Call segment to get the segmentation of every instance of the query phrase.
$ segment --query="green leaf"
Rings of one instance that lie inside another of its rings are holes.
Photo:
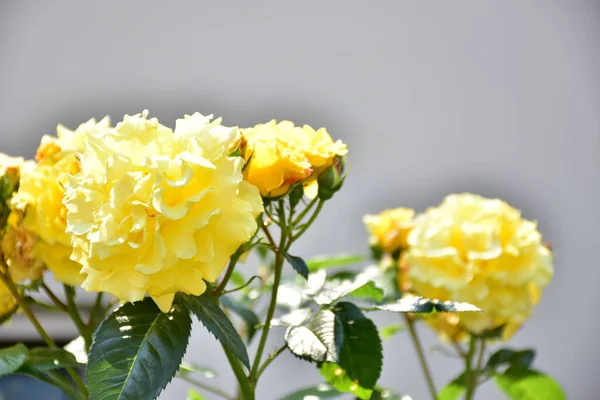
[[[438,300],[426,299],[421,297],[411,296],[400,299],[394,303],[375,305],[369,310],[380,310],[392,312],[413,313],[425,313],[448,312],[480,312],[482,310],[468,303],[454,302],[442,302]]]
[[[249,369],[249,360],[246,348],[241,338],[231,322],[223,311],[215,301],[207,290],[202,296],[184,295],[180,295],[183,299],[188,308],[208,330]]]
[[[344,370],[340,366],[330,362],[327,362],[322,364],[319,369],[322,375],[328,383],[332,385],[335,389],[341,392],[354,394],[357,397],[361,399],[369,399],[373,391],[372,389],[367,389],[362,387],[353,381]]]
[[[370,399],[368,400],[410,400],[412,399],[408,396],[399,394],[386,389],[376,389],[371,395]]]
[[[309,319],[312,314],[312,308],[300,308],[271,321],[271,326],[298,326],[302,325],[305,321]]]
[[[320,256],[309,259],[306,263],[309,271],[312,272],[322,269],[326,269],[354,264],[364,261],[366,257],[362,255],[338,254],[339,255],[325,256]]]
[[[185,400],[205,400],[205,397],[198,393],[198,392],[191,388],[189,388],[188,391],[187,399]]]
[[[512,400],[566,400],[567,396],[557,381],[549,376],[535,370],[512,367],[500,375],[495,375],[494,379],[499,388]]]
[[[377,302],[383,301],[383,290],[377,287],[374,282],[369,281],[365,284],[349,293],[348,296],[357,298],[368,299]]]
[[[330,305],[346,296],[363,297],[371,298],[375,301],[381,301],[383,297],[383,293],[381,289],[377,288],[374,283],[369,280],[370,279],[362,274],[358,274],[353,280],[333,281],[327,282],[321,291],[314,297],[314,301],[320,305]]]
[[[205,378],[210,379],[216,378],[218,376],[217,372],[213,369],[209,367],[199,365],[195,363],[187,362],[182,362],[179,372],[182,375],[197,374]]]
[[[27,357],[28,351],[27,347],[21,343],[17,344],[7,348],[0,349],[0,376],[3,376],[11,374],[17,371],[24,363]]]
[[[377,328],[374,323],[363,314],[358,307],[351,303],[345,302],[339,302],[332,310],[341,323],[343,331],[343,345],[340,353],[339,366],[345,370],[351,380],[355,382],[360,386],[367,389],[373,389],[381,374],[383,354],[382,353],[382,345]]]
[[[486,365],[485,370],[494,371],[499,367],[506,365],[510,367],[525,369],[529,369],[533,363],[535,356],[535,350],[531,349],[527,349],[519,351],[512,350],[512,349],[505,348],[497,351],[491,355]]]
[[[21,368],[30,371],[44,372],[69,367],[75,367],[82,366],[77,361],[75,356],[66,350],[59,348],[38,347],[36,348],[30,349],[26,359]]]
[[[319,400],[339,398],[342,394],[337,390],[330,385],[326,384],[321,384],[316,386],[302,389],[295,392],[288,394],[279,400],[307,400],[305,399]]]
[[[89,361],[86,373],[91,400],[122,400],[155,399],[176,373],[186,349],[191,329],[191,321],[188,310],[176,300],[170,312],[164,313],[158,308],[152,299],[148,297],[141,301],[126,304],[117,309],[103,321],[95,333],[89,356]]]
[[[391,324],[384,327],[380,330],[380,334],[382,338],[387,340],[389,339],[396,334],[406,329],[405,325],[399,324]]]
[[[222,305],[239,316],[244,321],[247,330],[248,340],[250,342],[257,330],[257,327],[260,325],[260,321],[257,315],[251,310],[240,303],[231,296],[225,295],[220,297],[220,301]]]
[[[466,384],[467,386],[466,377],[466,373],[463,372],[449,383],[442,389],[438,395],[438,400],[459,400],[466,391]]]
[[[401,294],[397,285],[398,278],[397,280],[398,269],[395,267],[385,267],[379,265],[371,266],[364,269],[360,274],[369,280],[374,282],[376,286],[383,290],[383,300],[387,302],[394,302],[401,298]]]
[[[306,279],[308,279],[308,273],[309,271],[307,265],[303,259],[299,257],[290,255],[291,254],[284,253],[283,255],[288,262],[296,271],[299,274]]]
[[[287,329],[285,336],[286,344],[293,354],[303,359],[320,363],[325,361],[338,362],[339,357],[339,353],[343,343],[343,330],[340,322],[332,310],[323,310],[318,313],[304,325],[300,326],[292,326]]]

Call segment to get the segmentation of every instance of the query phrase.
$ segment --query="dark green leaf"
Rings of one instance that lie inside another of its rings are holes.
[[[188,310],[176,301],[169,313],[162,313],[150,297],[141,301],[126,304],[117,309],[103,321],[95,333],[89,356],[89,361],[86,373],[91,400],[122,400],[155,399],[176,373],[186,349],[191,329],[191,322]]]
[[[499,388],[512,400],[566,400],[567,396],[557,381],[547,375],[534,370],[519,368],[509,368],[504,374],[496,375],[494,379]]]
[[[441,302],[441,301],[410,296],[401,299],[394,303],[378,305],[373,306],[372,310],[380,310],[394,312],[426,313],[445,312],[480,312],[480,309],[468,303],[454,302]]]
[[[328,383],[332,385],[338,392],[350,393],[354,394],[358,399],[370,399],[373,390],[364,388],[354,382],[342,368],[334,363],[326,362],[321,365],[319,369],[322,375]]]
[[[205,400],[205,397],[203,396],[193,389],[189,388],[188,391],[187,399],[185,400]]]
[[[338,254],[339,255],[327,256],[320,256],[309,259],[306,263],[310,272],[313,272],[322,269],[326,269],[354,264],[361,262],[365,260],[365,256],[360,255]]]
[[[24,363],[27,357],[28,350],[26,346],[21,343],[17,344],[7,348],[0,349],[0,376],[3,376],[11,374],[17,371]]]
[[[218,376],[217,372],[213,369],[209,367],[202,366],[197,364],[188,362],[181,363],[181,366],[179,372],[182,375],[197,374],[205,378],[210,379],[216,378]]]
[[[498,339],[502,338],[504,333],[505,325],[504,325],[497,327],[477,335],[474,336],[476,336],[483,339]]]
[[[358,307],[351,303],[345,302],[339,302],[332,310],[341,323],[343,331],[343,345],[340,353],[339,366],[345,370],[351,380],[355,382],[360,386],[367,389],[373,389],[380,376],[382,367],[382,344],[375,324],[362,313]]]
[[[389,339],[396,334],[406,329],[404,325],[400,324],[391,324],[384,327],[380,330],[381,337],[386,340]]]
[[[246,348],[241,338],[231,322],[223,311],[207,291],[202,296],[180,295],[189,309],[208,330],[249,369],[249,360]]]
[[[308,268],[306,264],[302,258],[285,253],[284,252],[284,256],[288,262],[296,271],[299,274],[306,279],[308,279]]]
[[[466,373],[463,373],[451,381],[448,385],[443,388],[438,395],[438,400],[459,400],[466,391]]]
[[[322,310],[313,317],[307,324],[300,326],[293,326],[288,328],[285,335],[285,340],[288,347],[295,355],[303,359],[320,363],[325,361],[338,362],[339,357],[339,353],[343,343],[343,330],[340,322],[332,310]]]
[[[531,349],[527,349],[519,351],[513,351],[515,350],[505,348],[497,351],[491,355],[486,365],[486,370],[493,371],[504,365],[511,367],[526,369],[530,368],[535,358],[535,350]]]
[[[331,386],[327,384],[321,384],[316,386],[303,389],[297,391],[289,394],[279,400],[307,400],[305,399],[320,400],[338,398],[343,395],[341,393]]]
[[[22,368],[31,371],[43,372],[48,371],[65,368],[66,367],[76,367],[81,365],[77,361],[74,355],[64,349],[58,348],[39,347],[39,348],[30,349]]]
[[[248,338],[248,341],[251,341],[253,337],[257,330],[257,328],[260,324],[260,321],[257,315],[251,310],[240,303],[231,296],[226,295],[220,297],[220,301],[222,305],[239,316],[244,322],[246,326]]]

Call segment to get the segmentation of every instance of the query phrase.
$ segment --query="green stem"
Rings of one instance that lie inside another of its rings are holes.
[[[437,400],[438,398],[437,392],[433,378],[429,367],[427,361],[423,348],[416,330],[413,318],[409,314],[403,313],[410,335],[411,339],[416,350],[420,365],[425,378],[428,389],[433,400]]]
[[[310,210],[316,203],[319,199],[317,197],[312,200],[311,201],[303,210],[293,222],[294,223],[290,226],[298,226],[298,225]]]
[[[98,292],[96,296],[95,302],[93,307],[87,324],[88,328],[92,333],[95,331],[96,325],[97,324],[96,319],[100,311],[102,306],[103,292]],[[105,315],[101,315],[102,318]]]
[[[476,350],[477,338],[471,336],[469,344],[469,349],[465,358],[466,386],[465,400],[473,400],[477,381],[477,373],[479,372],[473,369],[473,360]]]
[[[45,283],[42,283],[41,286],[44,291],[56,306],[63,311],[63,312],[68,313],[68,311],[67,307],[51,290]]]
[[[74,299],[75,295],[75,291],[73,287],[63,284],[64,292],[66,297],[68,313],[75,324],[81,336],[83,337],[87,351],[89,351],[92,341],[91,333],[86,325],[83,321],[77,309],[77,306]]]
[[[210,392],[221,397],[225,399],[232,400],[234,399],[234,397],[225,392],[218,388],[195,379],[186,375],[178,375],[179,378],[208,392]]]
[[[318,216],[325,202],[324,200],[319,200],[317,207],[314,212],[311,216],[309,220],[303,225],[302,226],[300,230],[291,238],[290,243],[294,242],[296,240],[305,233],[307,229],[311,226]]]
[[[286,245],[285,241],[286,239],[285,230],[281,229],[281,234],[279,246],[276,245],[268,229],[263,224],[262,228],[273,249],[275,249],[276,253],[274,272],[274,280],[272,288],[270,301],[264,326],[262,332],[258,348],[252,367],[250,374],[250,380],[254,386],[258,377],[258,371],[268,336],[271,325],[271,321],[274,315],[276,307],[276,303],[282,272],[283,263],[284,259],[283,255],[283,251]]]
[[[254,390],[245,374],[241,364],[237,357],[230,352],[227,348],[223,346],[226,356],[233,371],[239,386],[241,394],[242,395],[241,400],[255,400]]]
[[[236,265],[242,253],[241,248],[234,253],[230,259],[226,272],[221,282],[215,291],[214,296],[218,298],[221,295],[225,288],[232,275]]]
[[[29,307],[26,301],[22,297],[11,278],[2,271],[0,271],[0,279],[10,291],[13,297],[23,312],[25,314],[44,341],[50,348],[57,348],[56,344],[44,329],[39,322]],[[83,381],[74,369],[70,367],[66,367],[65,369],[82,394],[86,396],[89,394]],[[5,263],[3,266],[4,271],[9,271]]]
[[[264,371],[270,364],[273,361],[284,351],[288,348],[284,345],[271,354],[269,356],[262,365],[259,369],[257,373],[257,378],[258,380]]]

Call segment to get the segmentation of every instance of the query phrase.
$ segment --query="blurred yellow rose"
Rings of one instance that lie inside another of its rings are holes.
[[[483,309],[484,313],[467,313],[459,315],[454,327],[477,334],[506,325],[505,339],[527,320],[540,297],[541,289],[549,283],[553,274],[553,254],[543,243],[535,222],[521,218],[520,212],[499,199],[488,199],[472,194],[449,195],[438,207],[428,210],[415,218],[415,225],[408,238],[409,248],[405,255],[412,291],[416,294],[430,298],[471,303]],[[431,324],[435,327],[439,322],[434,320]]]
[[[69,130],[60,124],[57,128],[57,137],[44,136],[36,154],[37,163],[22,174],[19,189],[12,201],[13,206],[25,212],[24,227],[36,234],[39,238],[34,249],[35,256],[43,260],[51,271],[56,280],[74,286],[80,285],[85,277],[80,272],[82,266],[69,258],[72,251],[71,238],[66,232],[66,217],[67,211],[63,203],[65,188],[68,183],[70,174],[76,174],[79,170],[78,153],[83,151],[85,138],[92,136],[109,128],[109,121],[107,117],[98,122],[92,119],[82,124],[74,131]]]
[[[27,162],[21,157],[11,157],[0,153],[0,208],[1,214],[0,239],[0,245],[2,261],[0,265],[0,272],[15,282],[22,283],[40,278],[45,265],[33,256],[32,249],[36,239],[34,235],[23,227],[21,214],[11,210],[9,203],[19,183],[19,178],[22,173],[32,166],[32,162]],[[16,307],[16,301],[8,288],[4,283],[0,281],[0,321],[4,321],[7,317]]]
[[[141,300],[148,293],[163,311],[169,311],[176,291],[200,296],[206,289],[205,281],[215,281],[223,270],[229,258],[241,244],[249,240],[258,227],[255,219],[263,210],[262,200],[256,187],[243,180],[243,158],[229,156],[228,146],[237,135],[237,129],[221,126],[221,120],[197,113],[177,121],[175,132],[160,124],[156,118],[148,119],[145,113],[127,117],[114,128],[89,138],[80,159],[81,172],[70,178],[66,189],[67,231],[72,236],[73,250],[72,259],[82,264],[86,277],[82,285],[85,290],[109,292],[126,303]]]
[[[413,221],[415,214],[414,210],[407,208],[396,208],[382,211],[381,213],[374,215],[368,214],[363,217],[363,221],[370,235],[370,242],[372,246],[375,246],[388,253],[392,253],[398,250],[408,248],[408,236],[413,227]]]
[[[340,141],[334,142],[324,127],[316,131],[311,126],[296,127],[291,121],[282,121],[278,123],[273,119],[272,121],[241,130],[241,141],[240,148],[245,161],[244,176],[247,181],[258,187],[262,196],[269,198],[278,197],[286,194],[295,183],[302,182],[305,187],[305,194],[312,198],[317,197],[318,189],[317,177],[331,165],[336,157],[345,155],[348,147]]]

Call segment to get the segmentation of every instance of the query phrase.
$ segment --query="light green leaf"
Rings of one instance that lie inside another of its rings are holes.
[[[288,394],[279,400],[304,400],[308,399],[317,400],[321,400],[338,398],[344,394],[341,393],[330,385],[326,384],[321,384],[316,386],[302,389],[295,392]]]
[[[386,340],[390,339],[390,338],[396,334],[405,330],[406,328],[404,325],[400,324],[391,324],[381,328],[380,333],[381,337]]]
[[[326,361],[337,362],[339,358],[339,353],[343,343],[343,331],[340,322],[332,310],[323,310],[318,313],[304,325],[300,326],[292,326],[287,329],[285,336],[286,344],[293,354],[303,359],[320,363]]]
[[[44,372],[69,367],[77,367],[83,365],[78,363],[74,355],[66,350],[59,348],[38,347],[30,349],[27,355],[27,357],[21,368],[30,371]]]
[[[288,262],[296,271],[299,274],[306,279],[308,279],[308,275],[309,271],[306,263],[302,258],[285,253],[283,253],[283,254],[285,258]]]
[[[210,295],[209,290],[200,296],[186,295],[180,295],[187,307],[209,331],[249,369],[249,360],[246,348],[241,338],[231,322],[223,311]]]
[[[359,273],[353,280],[332,281],[326,283],[322,290],[314,296],[314,301],[320,305],[330,305],[346,296],[363,297],[367,297],[372,299],[375,301],[381,301],[383,297],[383,293],[381,289],[377,288],[374,283],[369,280],[369,278]]]
[[[251,310],[240,303],[234,298],[231,296],[225,295],[220,297],[220,301],[222,305],[231,311],[239,316],[244,322],[246,326],[247,331],[248,341],[250,342],[257,330],[257,328],[260,324],[260,321],[257,315]]]
[[[182,362],[179,372],[182,375],[197,374],[205,378],[210,379],[216,378],[218,376],[217,372],[213,369],[209,367],[199,365],[195,363],[187,362]]]
[[[285,327],[293,326],[297,326],[302,325],[305,321],[309,319],[313,312],[311,308],[300,308],[282,316],[271,321],[271,326],[287,326]]]
[[[373,390],[364,388],[352,381],[352,380],[344,370],[340,366],[330,362],[327,362],[322,364],[319,370],[327,382],[340,392],[351,393],[357,397],[357,398],[366,400],[370,398]]]
[[[189,388],[188,391],[187,399],[185,400],[206,400],[206,398],[193,389]]]
[[[421,297],[409,296],[410,297],[405,297],[393,303],[375,305],[369,310],[380,310],[399,313],[427,313],[427,314],[439,312],[481,312],[482,310],[468,303],[454,302],[442,302],[438,300],[426,299]]]
[[[176,300],[170,312],[164,313],[158,308],[152,299],[148,297],[142,301],[126,304],[117,309],[103,321],[95,333],[90,352],[86,375],[91,400],[132,400],[156,398],[177,371],[187,346],[191,328],[191,320],[187,309]]]
[[[363,314],[358,307],[351,303],[345,302],[340,302],[333,307],[333,311],[341,323],[343,331],[343,345],[341,349],[339,361],[339,366],[344,369],[350,379],[362,387],[368,389],[374,389],[381,373],[383,357],[382,352],[382,345],[377,328],[374,323]]]
[[[366,257],[362,255],[338,254],[339,255],[325,256],[320,256],[309,259],[306,263],[310,272],[313,272],[318,270],[350,265],[358,263],[364,261]]]
[[[535,370],[518,368],[510,368],[501,375],[495,375],[494,380],[500,389],[512,400],[566,400],[567,396],[557,381],[549,376]]]
[[[466,373],[462,373],[454,379],[443,388],[438,395],[438,400],[459,400],[466,391]]]
[[[372,301],[379,302],[383,301],[383,290],[377,287],[374,282],[371,281],[358,288],[349,293],[348,296],[357,298],[368,299]]]
[[[3,376],[11,374],[17,371],[24,363],[27,357],[28,350],[26,346],[21,343],[17,344],[7,348],[0,349],[0,376]]]

